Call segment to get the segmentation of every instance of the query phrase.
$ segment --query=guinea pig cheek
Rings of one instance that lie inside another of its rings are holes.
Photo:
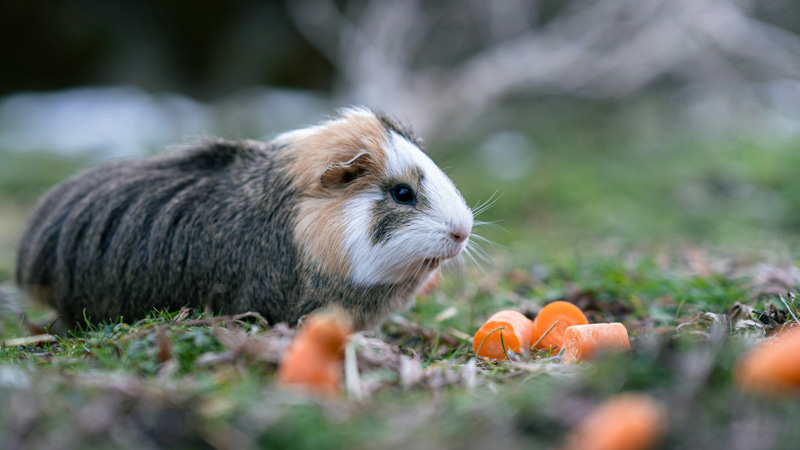
[[[380,191],[363,194],[348,201],[345,206],[347,221],[344,243],[346,252],[350,260],[351,279],[358,284],[391,284],[422,274],[421,260],[411,228],[414,212],[388,201]]]
[[[386,246],[392,238],[400,234],[404,228],[408,228],[415,215],[415,211],[408,206],[403,205],[399,205],[388,197],[384,197],[374,203],[370,213],[371,218],[369,226],[370,238],[374,246]]]
[[[342,251],[351,222],[347,216],[345,199],[309,199],[300,205],[297,216],[297,224],[295,228],[296,242],[300,243],[306,258],[329,273],[347,276],[351,273],[350,260]]]

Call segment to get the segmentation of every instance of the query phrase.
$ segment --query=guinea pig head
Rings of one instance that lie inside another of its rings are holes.
[[[309,259],[326,271],[346,276],[355,283],[364,285],[391,284],[411,279],[423,279],[444,261],[457,255],[466,247],[473,225],[472,212],[453,183],[421,149],[421,141],[408,130],[386,117],[364,109],[352,109],[344,112],[341,118],[321,124],[298,138],[304,142],[290,143],[304,153],[293,162],[296,173],[303,172],[304,186],[299,189],[303,194],[298,204],[298,219],[295,236]]]

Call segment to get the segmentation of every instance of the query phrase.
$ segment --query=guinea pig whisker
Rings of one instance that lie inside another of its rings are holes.
[[[471,260],[471,261],[476,268],[481,271],[484,275],[488,275],[488,273],[482,266],[472,253],[473,249],[467,248],[466,247],[463,253]]]
[[[487,245],[491,247],[502,247],[501,245],[494,242],[488,239],[483,236],[473,233],[468,241],[466,245],[467,248],[472,248],[476,249],[485,255],[487,253],[482,246]]]
[[[473,226],[474,227],[479,227],[483,226],[495,229],[500,229],[505,231],[505,228],[498,224],[503,221],[502,218],[501,220],[491,221],[474,221]]]
[[[481,243],[485,243],[494,246],[499,245],[489,239],[475,233],[470,234],[470,240],[468,241],[467,246],[472,245],[478,245],[477,241]]]
[[[471,254],[487,264],[492,262],[492,259],[486,251],[482,248],[476,245],[469,248]]]
[[[396,283],[403,280],[415,278],[419,274],[423,267],[425,261],[417,261],[416,268],[413,267],[416,265],[412,264],[416,261],[416,258],[412,259],[412,255],[407,255],[405,259],[401,262],[403,269]],[[407,275],[412,268],[411,276],[407,278]]]
[[[448,260],[443,263],[443,268],[449,271],[453,272],[457,272],[459,276],[464,277],[467,275],[467,263],[465,254],[464,250],[455,257]]]
[[[473,233],[470,237],[466,244],[466,248],[468,249],[482,261],[490,265],[494,259],[484,247],[486,246],[493,248],[500,247],[505,248],[505,247],[478,234]]]
[[[479,234],[473,233],[470,237],[466,244],[467,247],[479,247],[482,245],[488,245],[494,247],[500,245]]]
[[[505,194],[501,192],[498,196],[498,191],[495,191],[486,201],[482,203],[477,205],[473,210],[473,218],[477,218],[481,214],[495,205],[498,200]]]
[[[405,263],[403,271],[399,277],[394,281],[390,284],[389,289],[387,289],[380,302],[381,303],[385,302],[389,295],[400,282],[406,280],[411,279],[415,279],[422,269],[424,265],[424,261],[420,261],[416,266],[411,277],[406,278],[406,273],[415,265],[409,263]]]
[[[417,264],[416,268],[412,274],[410,278],[416,278],[416,277],[422,270],[425,264],[425,260],[421,261]]]
[[[405,259],[399,262],[399,263],[403,269],[399,276],[392,281],[389,285],[385,287],[385,291],[380,299],[379,304],[384,304],[389,297],[392,293],[397,285],[402,281],[406,280],[406,274],[413,266],[411,263],[410,257],[406,257]],[[420,267],[418,266],[411,278],[413,278],[420,269]]]
[[[473,256],[476,251],[481,251],[481,250],[477,243],[473,241],[469,241],[471,242],[468,242],[463,251],[463,253]]]
[[[475,251],[476,252],[471,252],[470,255],[481,265],[487,264],[491,264],[492,263],[492,259],[486,254]]]
[[[485,201],[476,205],[473,209],[473,213],[480,210],[493,201],[498,194],[499,191],[495,190],[489,198]]]

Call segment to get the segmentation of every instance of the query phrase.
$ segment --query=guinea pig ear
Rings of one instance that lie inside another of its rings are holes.
[[[324,188],[332,188],[347,185],[360,177],[369,170],[373,163],[373,159],[371,155],[367,153],[360,153],[350,160],[346,162],[333,164],[328,167],[321,177],[321,183]]]

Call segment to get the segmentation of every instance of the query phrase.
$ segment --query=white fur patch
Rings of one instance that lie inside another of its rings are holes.
[[[345,202],[345,215],[347,221],[344,244],[346,253],[350,260],[352,280],[360,284],[390,284],[416,277],[425,278],[431,270],[424,261],[429,258],[448,259],[459,253],[466,245],[467,241],[455,242],[451,236],[454,231],[468,234],[472,230],[473,220],[471,211],[451,180],[438,167],[435,163],[416,146],[395,132],[391,132],[386,151],[388,157],[385,176],[401,180],[411,172],[409,168],[420,168],[423,174],[421,193],[428,199],[428,205],[419,209],[410,223],[387,241],[374,245],[370,235],[369,224],[373,222],[371,211],[375,203],[387,195],[376,185]]]

